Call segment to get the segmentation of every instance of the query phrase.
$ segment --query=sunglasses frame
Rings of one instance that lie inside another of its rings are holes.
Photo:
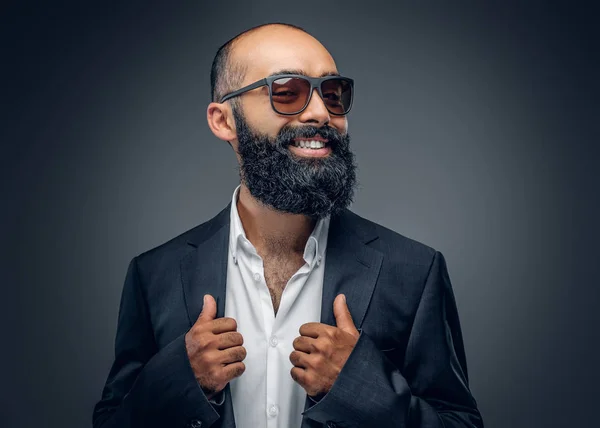
[[[325,102],[324,104],[330,114],[337,116],[346,116],[351,109],[354,97],[354,80],[349,78],[338,75],[332,75],[316,78],[298,74],[279,74],[277,75],[272,75],[248,85],[240,89],[227,94],[222,97],[220,102],[222,103],[230,99],[238,96],[244,93],[263,86],[267,86],[269,91],[269,96],[271,105],[274,111],[278,114],[290,116],[299,114],[305,110],[311,100],[314,89],[317,89],[319,96],[324,101],[323,95],[321,88],[322,83],[329,80],[343,80],[349,83],[351,88],[351,93],[350,104],[346,112],[341,114],[332,112]],[[310,88],[309,95],[305,104],[299,111],[291,113],[284,113],[277,110],[274,105],[272,94],[272,86],[273,82],[282,78],[300,78],[310,82]]]

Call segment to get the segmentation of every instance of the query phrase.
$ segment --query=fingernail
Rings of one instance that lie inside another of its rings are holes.
[[[346,302],[346,299],[345,295],[342,295],[343,301]]]
[[[203,303],[206,304],[207,296],[208,295],[204,295],[203,299]]]

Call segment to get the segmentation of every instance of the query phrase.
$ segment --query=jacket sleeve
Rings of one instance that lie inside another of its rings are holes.
[[[185,334],[181,335],[159,350],[155,342],[147,305],[141,286],[136,257],[129,265],[121,297],[115,344],[115,358],[102,393],[101,399],[95,406],[93,413],[93,428],[174,427],[186,427],[190,424],[200,426],[197,421],[202,422],[201,426],[210,426],[220,417],[218,405],[208,400],[197,381],[190,364],[185,347]]]
[[[437,428],[483,428],[483,422],[475,400],[469,389],[465,353],[456,305],[444,258],[440,252],[435,252],[414,319],[402,367],[383,353],[364,331],[360,330],[360,336],[353,350],[329,392],[302,414],[310,418],[323,423],[331,421],[341,427]]]

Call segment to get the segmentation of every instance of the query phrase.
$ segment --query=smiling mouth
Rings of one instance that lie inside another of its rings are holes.
[[[293,146],[301,148],[316,149],[321,149],[327,146],[327,140],[319,139],[295,139],[293,142]]]
[[[329,156],[332,152],[332,150],[327,140],[323,141],[315,139],[295,139],[292,144],[289,145],[289,150],[296,155],[305,158],[320,158]]]

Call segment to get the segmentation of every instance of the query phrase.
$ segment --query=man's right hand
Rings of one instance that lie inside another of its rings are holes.
[[[203,308],[196,322],[185,336],[185,341],[188,357],[196,378],[208,399],[212,398],[224,388],[230,380],[241,375],[245,370],[245,365],[242,361],[246,356],[246,349],[242,346],[244,337],[237,331],[237,324],[235,319],[226,317],[215,319],[217,310],[216,301],[211,295],[205,295]]]

